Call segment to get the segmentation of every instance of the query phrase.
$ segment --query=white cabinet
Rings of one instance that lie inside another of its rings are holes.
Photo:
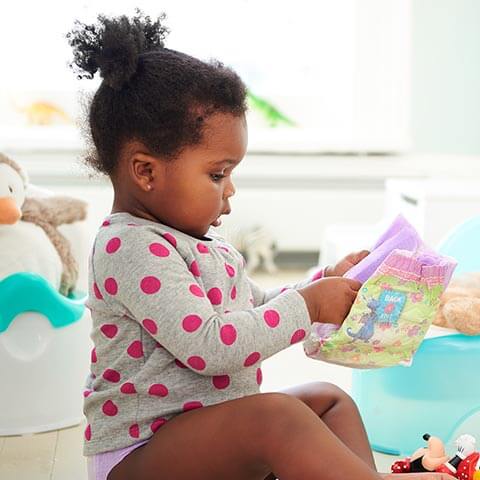
[[[406,180],[390,179],[386,181],[386,215],[391,216],[401,213],[413,224],[427,244],[435,247],[458,225],[472,217],[480,215],[480,179],[442,179]]]

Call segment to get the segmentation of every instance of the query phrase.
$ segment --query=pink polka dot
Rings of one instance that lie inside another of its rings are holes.
[[[256,372],[256,380],[258,385],[261,385],[263,378],[263,376],[261,368],[258,368]]]
[[[302,340],[306,335],[306,331],[303,329],[299,329],[295,331],[291,338],[290,343],[293,344],[298,342]]]
[[[196,260],[194,260],[191,264],[189,268],[191,273],[195,276],[198,277],[202,276],[201,275],[198,264]]]
[[[131,343],[127,349],[127,352],[129,356],[136,359],[141,358],[144,356],[143,347],[141,341],[137,340],[136,340]]]
[[[144,319],[142,323],[144,327],[147,331],[153,335],[154,335],[157,333],[158,329],[157,325],[155,321],[151,319]]]
[[[206,367],[206,363],[202,357],[198,356],[192,356],[187,359],[187,363],[193,368],[197,370],[204,370]]]
[[[118,412],[118,408],[113,401],[109,400],[103,404],[102,409],[103,413],[108,416],[113,416],[117,415]]]
[[[237,295],[237,291],[236,286],[233,286],[230,293],[230,296],[232,300],[236,300],[235,299]]]
[[[160,419],[157,419],[153,422],[152,423],[150,427],[152,432],[154,433],[167,422],[167,420],[163,418],[158,418]]]
[[[88,441],[92,440],[91,439],[91,428],[90,424],[88,424],[84,432],[85,439]]]
[[[201,325],[202,323],[202,319],[197,315],[192,314],[187,316],[183,319],[182,325],[184,330],[188,332],[193,332],[197,330]]]
[[[197,285],[190,285],[189,289],[192,294],[198,297],[204,297],[205,295],[202,289]]]
[[[125,382],[127,383],[122,384],[120,388],[120,391],[125,394],[133,394],[137,393],[136,389],[133,383],[129,382]]]
[[[175,237],[170,233],[167,232],[162,234],[163,238],[164,238],[174,247],[176,247],[177,243],[177,241]]]
[[[105,220],[104,222],[103,220],[102,227],[106,227],[110,225],[110,221],[109,220]]]
[[[261,356],[259,352],[253,352],[245,359],[244,364],[245,367],[249,367],[253,365],[260,360]]]
[[[118,328],[117,325],[111,324],[102,324],[100,328],[101,332],[107,337],[111,339],[115,337],[118,332]]]
[[[93,348],[91,352],[91,361],[92,363],[96,363],[97,361],[96,348]]]
[[[289,287],[283,287],[280,291],[280,293],[284,293],[285,291],[289,290]]]
[[[180,360],[176,359],[175,360],[175,364],[180,368],[189,368],[185,366]]]
[[[225,263],[225,268],[227,273],[229,277],[234,277],[235,275],[235,270],[233,266],[227,263]]]
[[[157,277],[153,276],[147,276],[142,279],[140,285],[141,290],[146,294],[153,294],[159,291],[161,284],[160,280]]]
[[[219,376],[213,376],[212,378],[212,382],[216,389],[220,389],[218,390],[224,389],[228,387],[230,383],[230,377],[227,375],[223,375]]]
[[[266,310],[264,313],[264,319],[268,326],[272,328],[274,328],[278,326],[280,320],[280,316],[278,312],[275,310]]]
[[[118,290],[118,286],[116,281],[114,278],[110,277],[105,280],[104,285],[105,290],[111,295],[116,295]]]
[[[103,373],[103,378],[108,381],[114,383],[116,383],[120,381],[120,374],[118,371],[111,369],[106,369]]]
[[[100,291],[97,284],[95,283],[94,282],[93,287],[94,293],[96,298],[99,300],[103,300],[103,296]]]
[[[94,392],[91,390],[87,390],[89,389],[83,391],[83,397],[86,398],[91,394]]]
[[[203,404],[201,402],[197,401],[189,401],[191,402],[186,402],[183,406],[183,411],[185,412],[199,408],[203,408]]]
[[[209,249],[205,244],[201,243],[197,243],[197,249],[199,252],[200,253],[204,254],[209,253]]]
[[[222,342],[226,345],[231,345],[236,341],[237,337],[237,332],[234,326],[230,324],[229,324],[222,326],[220,330],[220,335]]]
[[[220,289],[216,287],[212,288],[208,291],[207,296],[209,299],[212,305],[217,305],[221,304],[222,300],[222,293]]]
[[[167,247],[159,243],[151,243],[149,247],[150,252],[154,255],[160,257],[167,257],[170,253],[170,252]]]
[[[115,237],[111,239],[110,239],[107,244],[106,247],[106,252],[109,254],[115,253],[120,248],[121,244],[121,240],[119,237]]]
[[[156,396],[163,397],[167,396],[169,392],[167,387],[165,385],[161,384],[153,384],[149,387],[148,394]]]
[[[322,279],[324,277],[324,273],[323,269],[322,269],[318,271],[313,275],[312,280],[313,281],[320,279]]]
[[[139,426],[138,424],[132,424],[129,428],[129,435],[134,438],[139,438],[140,433]]]

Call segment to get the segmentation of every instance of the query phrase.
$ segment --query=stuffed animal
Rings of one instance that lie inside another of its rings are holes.
[[[439,309],[433,323],[438,326],[455,329],[464,334],[469,335],[480,335],[480,273],[471,273],[452,280],[450,286],[446,289],[441,298]]]
[[[273,235],[269,229],[259,225],[243,228],[236,227],[232,225],[224,226],[216,230],[240,252],[246,256],[246,263],[245,267],[248,273],[254,273],[262,263],[265,270],[269,273],[275,273],[278,269],[274,261],[274,258],[277,252],[277,246]]]
[[[446,455],[443,442],[439,438],[426,434],[422,437],[427,443],[427,447],[418,449],[410,457],[395,462],[391,468],[392,473],[409,473],[432,472],[447,474],[459,480],[478,480],[480,472],[480,454],[475,449],[476,440],[473,436],[466,434],[462,435],[456,439],[456,445],[457,449],[454,455],[450,457]]]
[[[22,168],[7,156],[0,154],[0,280],[12,274],[24,271],[36,273],[48,280],[60,293],[67,295],[74,290],[78,276],[78,267],[77,262],[72,254],[70,242],[59,232],[58,227],[63,224],[72,223],[86,218],[86,202],[68,197],[52,196],[45,198],[27,198],[28,179]]]

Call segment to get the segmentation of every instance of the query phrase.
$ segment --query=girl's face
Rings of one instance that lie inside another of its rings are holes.
[[[247,127],[245,117],[219,113],[211,116],[206,120],[203,140],[201,144],[185,148],[176,160],[168,161],[149,157],[149,162],[133,160],[130,171],[136,185],[137,199],[142,205],[144,212],[128,210],[133,214],[154,220],[198,238],[203,238],[211,226],[220,225],[219,217],[224,214],[229,214],[231,210],[229,199],[234,195],[235,189],[232,180],[232,172],[245,155],[247,146]]]

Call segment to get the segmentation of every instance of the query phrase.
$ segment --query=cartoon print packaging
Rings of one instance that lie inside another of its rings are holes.
[[[313,323],[310,335],[303,344],[306,355],[312,358],[355,368],[377,368],[411,364],[413,356],[420,345],[434,317],[440,301],[440,296],[448,284],[457,263],[451,258],[440,255],[426,247],[413,227],[402,216],[398,216],[392,225],[379,239],[368,256],[347,272],[344,276],[358,280],[363,283],[349,314],[340,328],[330,324]]]

